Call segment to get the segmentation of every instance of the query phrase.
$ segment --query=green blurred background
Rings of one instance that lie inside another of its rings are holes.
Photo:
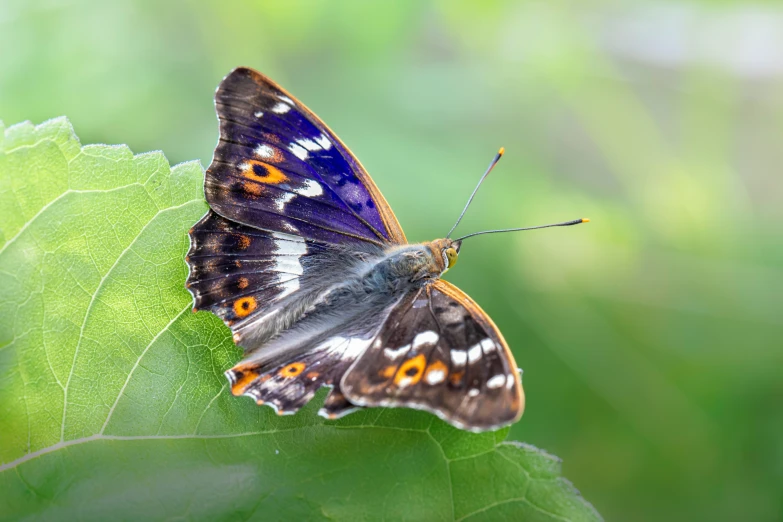
[[[460,231],[536,224],[587,216],[590,226],[475,238],[464,245],[459,266],[447,276],[473,296],[499,324],[524,371],[528,410],[510,435],[563,457],[565,473],[608,520],[782,520],[783,512],[783,173],[783,9],[770,2],[601,2],[406,1],[384,2],[52,1],[4,0],[0,1],[0,117],[6,124],[67,114],[84,143],[127,143],[136,153],[161,148],[172,163],[198,158],[207,166],[218,135],[211,97],[220,79],[238,64],[255,67],[282,84],[322,117],[361,159],[389,200],[412,242],[445,235],[496,148],[506,146],[507,154],[477,198]]]

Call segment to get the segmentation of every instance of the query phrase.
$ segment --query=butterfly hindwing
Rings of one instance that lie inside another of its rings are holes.
[[[345,372],[368,347],[388,314],[399,300],[400,295],[384,293],[365,294],[352,292],[337,291],[324,294],[323,298],[311,306],[294,328],[284,331],[262,346],[246,354],[246,358],[227,372],[233,394],[250,396],[260,404],[269,404],[279,413],[293,413],[309,401],[321,386],[332,386],[331,391],[321,411],[324,416],[336,418],[357,408],[341,393],[340,382]]]
[[[356,409],[354,405],[348,402],[339,390],[339,382],[341,377],[360,352],[364,350],[369,342],[369,338],[332,336],[303,351],[292,349],[290,353],[300,353],[274,362],[257,361],[252,359],[240,363],[226,372],[233,395],[245,395],[251,397],[259,404],[265,404],[273,407],[278,414],[292,414],[306,404],[315,394],[321,386],[329,386],[333,387],[322,409],[322,415],[332,418],[336,418]]]
[[[466,295],[454,286],[444,281],[439,280],[407,295],[392,312],[369,347],[347,371],[341,382],[341,390],[351,403],[363,406],[410,407],[429,411],[460,427],[478,431],[496,428],[514,421],[521,415],[524,405],[521,383],[513,357],[500,333],[486,314]]]
[[[299,235],[307,239],[340,244],[358,241],[369,241],[381,244],[405,242],[404,234],[386,201],[358,161],[321,120],[288,93],[258,72],[245,68],[237,68],[225,78],[218,89],[215,98],[220,124],[220,139],[206,176],[205,189],[208,202],[214,211],[230,220],[261,229]]]

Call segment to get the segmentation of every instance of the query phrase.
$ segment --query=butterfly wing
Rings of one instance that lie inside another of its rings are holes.
[[[300,289],[300,279],[304,274],[308,259],[323,251],[324,246],[296,235],[262,230],[235,223],[210,210],[190,231],[191,245],[186,260],[190,269],[186,285],[194,298],[194,311],[205,309],[215,313],[237,334],[243,327],[269,311],[282,299]]]
[[[385,293],[365,294],[339,291],[330,294],[314,305],[295,327],[282,332],[259,349],[248,354],[245,359],[227,372],[233,394],[250,396],[260,404],[269,404],[280,414],[294,413],[311,399],[320,387],[325,385],[333,387],[321,411],[324,416],[336,418],[357,408],[341,392],[340,381],[346,371],[371,343],[388,314],[402,296]]]
[[[271,80],[250,68],[237,68],[221,82],[215,96],[216,108],[220,122],[220,139],[206,175],[205,190],[207,201],[215,212],[233,221],[256,228],[301,236],[306,239],[342,244],[359,241],[380,243],[406,243],[405,236],[391,209],[363,167],[348,149],[315,114]]]
[[[281,314],[282,322],[270,324],[265,319],[279,309],[283,300],[303,288],[317,294],[318,285],[324,286],[329,275],[318,276],[327,270],[313,257],[331,245],[365,252],[389,243],[405,243],[405,236],[391,209],[361,164],[319,118],[286,91],[258,72],[247,68],[237,68],[221,82],[215,96],[216,108],[220,122],[220,138],[205,179],[205,194],[212,210],[190,231],[191,247],[186,259],[190,268],[187,286],[193,295],[196,309],[207,309],[221,317],[232,330],[236,342],[252,348],[291,322]]]
[[[340,384],[341,391],[352,404],[363,406],[408,407],[430,411],[459,428],[480,431],[495,429],[513,422],[520,417],[524,408],[524,397],[516,363],[502,336],[487,314],[471,299],[454,285],[440,280],[411,293],[396,306],[374,340],[345,373]]]
[[[340,379],[355,358],[357,352],[363,351],[370,342],[368,338],[335,335],[309,346],[301,352],[292,348],[289,357],[275,361],[260,361],[251,359],[241,362],[226,372],[234,395],[244,395],[253,398],[259,405],[268,404],[280,415],[293,414],[308,402],[322,386],[331,386],[332,388],[320,412],[324,417],[337,418],[358,408],[346,400],[339,387]]]

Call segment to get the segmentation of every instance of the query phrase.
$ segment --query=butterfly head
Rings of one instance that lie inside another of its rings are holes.
[[[441,275],[456,264],[461,246],[461,240],[447,239],[438,239],[431,242],[429,246],[432,251],[434,259],[437,265]]]

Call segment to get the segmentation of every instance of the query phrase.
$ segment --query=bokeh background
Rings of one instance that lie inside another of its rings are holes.
[[[275,79],[318,113],[362,160],[392,205],[412,241],[444,236],[498,146],[508,152],[479,195],[459,231],[538,224],[586,216],[593,222],[579,227],[475,238],[465,243],[459,265],[447,275],[482,304],[502,329],[522,368],[529,407],[510,437],[540,446],[564,459],[564,472],[609,521],[783,520],[783,8],[774,2],[502,1],[201,1],[1,0],[0,5],[0,117],[6,124],[68,115],[84,143],[127,143],[136,153],[161,148],[172,163],[197,158],[207,166],[218,135],[211,97],[221,77],[238,65],[253,66]]]

